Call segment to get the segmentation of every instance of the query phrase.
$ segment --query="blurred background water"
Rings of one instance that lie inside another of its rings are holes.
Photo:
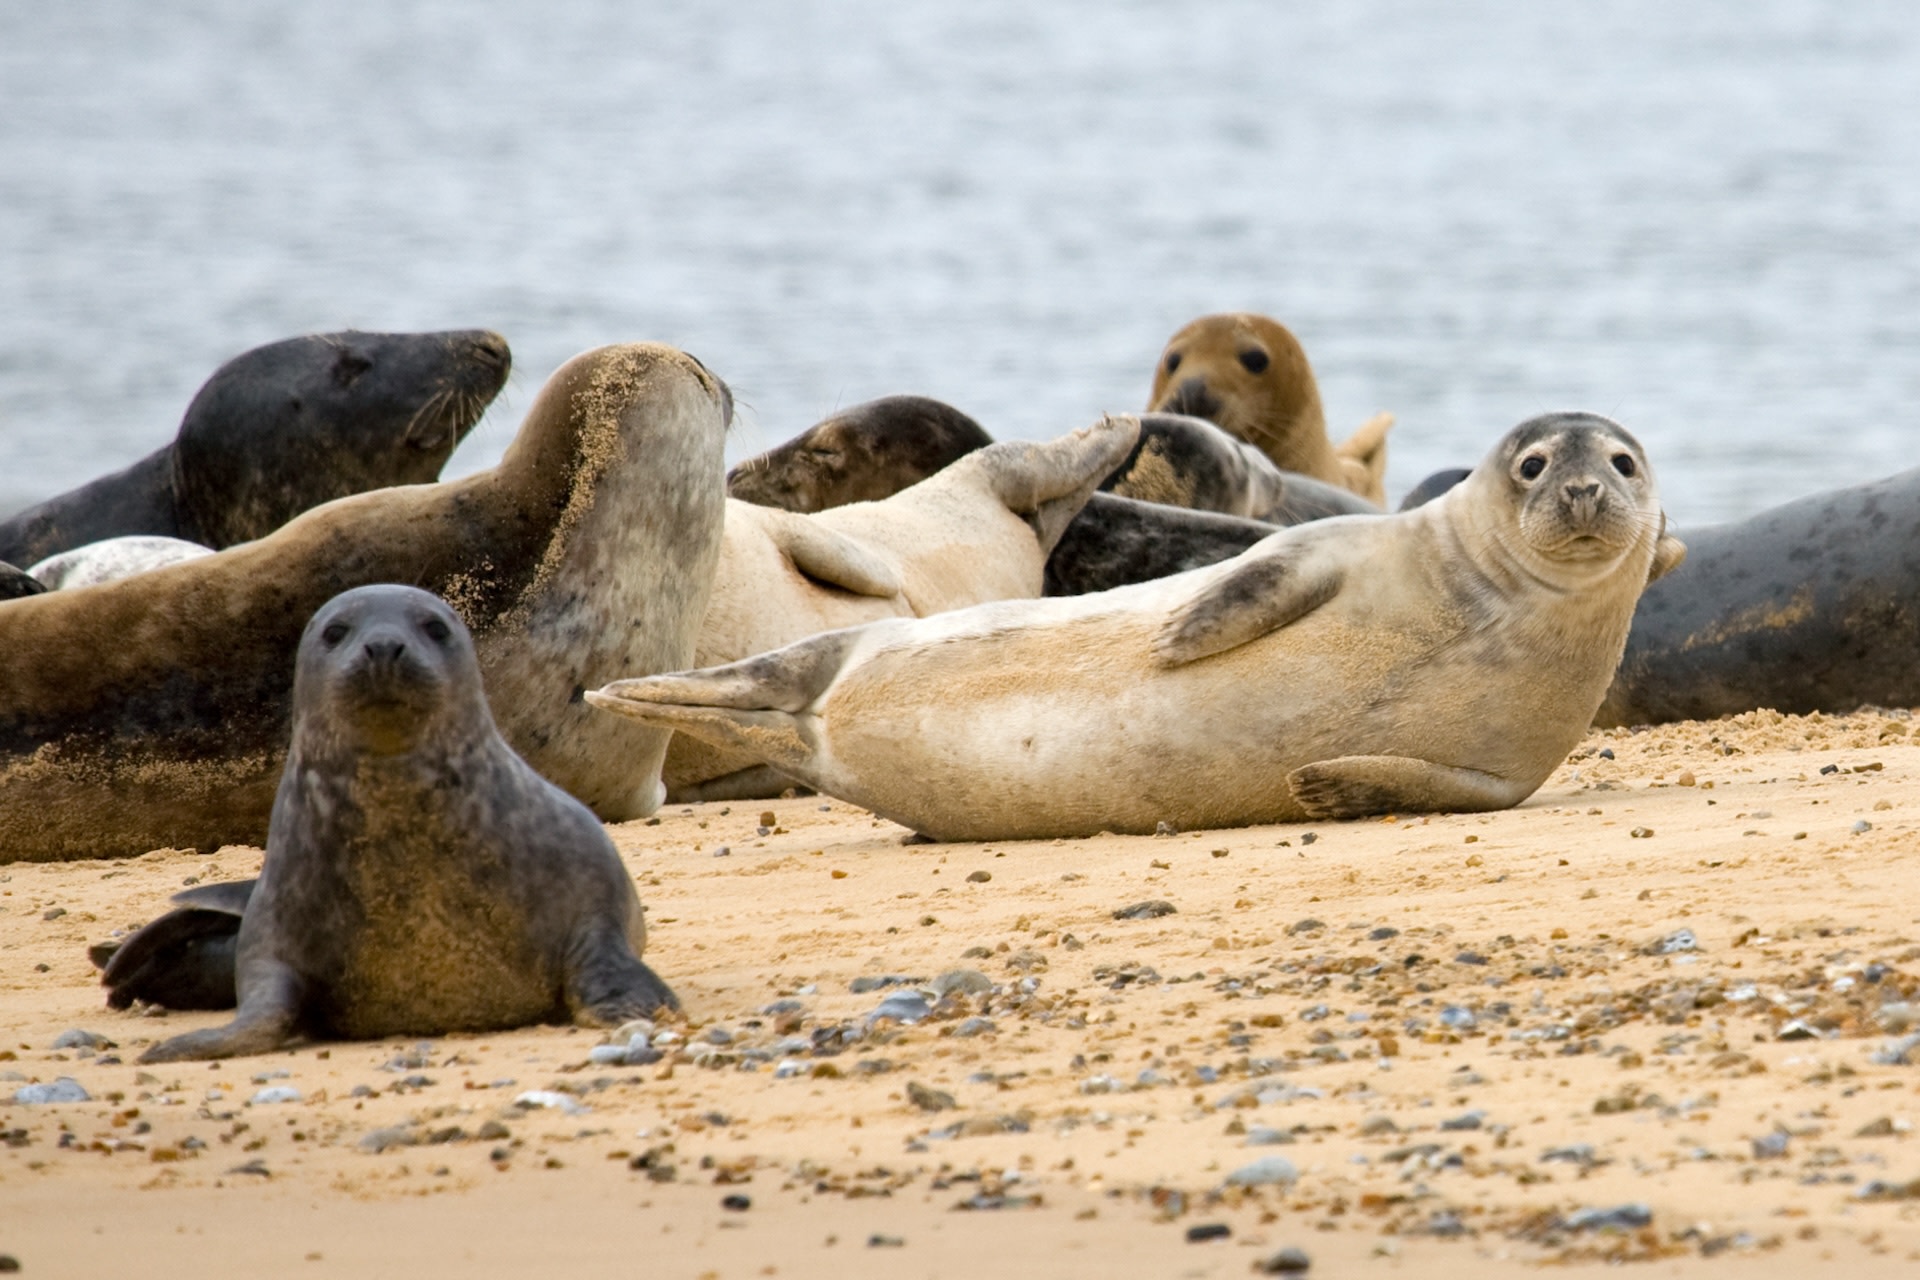
[[[569,354],[603,342],[647,338],[681,344],[727,378],[743,404],[732,459],[781,441],[839,406],[902,390],[948,399],[1003,437],[1045,437],[1142,403],[1161,344],[1186,319],[1215,310],[1263,310],[1293,327],[1315,364],[1336,438],[1379,408],[1397,413],[1388,487],[1395,498],[1432,469],[1475,461],[1505,427],[1538,410],[1579,407],[1616,415],[1648,443],[1676,520],[1699,525],[1914,464],[1920,381],[1920,16],[1902,0],[1556,3],[1345,0],[1337,4],[1068,2],[648,4],[624,0],[355,0],[300,6],[241,0],[0,0],[0,510],[9,510],[131,461],[170,439],[189,397],[218,363],[257,343],[312,330],[495,327],[514,344],[515,380],[448,469],[458,475],[496,461],[539,384]]]

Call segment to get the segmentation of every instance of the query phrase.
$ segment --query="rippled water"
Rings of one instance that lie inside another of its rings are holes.
[[[212,367],[246,347],[304,330],[493,326],[513,341],[519,372],[449,473],[490,465],[547,372],[575,350],[645,337],[684,345],[730,381],[744,405],[735,458],[782,440],[837,406],[900,390],[941,396],[1003,436],[1048,436],[1142,402],[1161,343],[1183,321],[1209,310],[1261,309],[1290,323],[1313,357],[1336,434],[1383,407],[1399,414],[1388,487],[1397,496],[1432,468],[1475,460],[1506,426],[1541,408],[1584,407],[1619,416],[1648,442],[1676,518],[1698,524],[1913,464],[1920,360],[1920,24],[1905,3],[1357,3],[1312,6],[1071,3],[665,5],[405,0],[295,7],[207,1],[8,6],[0,84],[0,510],[47,495],[156,448]]]

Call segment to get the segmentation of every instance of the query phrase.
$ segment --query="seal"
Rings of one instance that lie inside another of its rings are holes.
[[[1385,504],[1386,436],[1393,423],[1392,414],[1377,414],[1337,448],[1329,441],[1317,383],[1302,346],[1286,327],[1268,317],[1248,312],[1208,315],[1192,321],[1170,338],[1156,366],[1147,408],[1205,418],[1263,451],[1281,470],[1295,472],[1356,492],[1378,508]]]
[[[896,619],[831,633],[721,668],[619,682],[587,696],[596,707],[753,751],[780,771],[939,839],[984,840],[1241,825],[1415,811],[1496,809],[1516,804],[1539,786],[1586,731],[1616,666],[1641,589],[1685,554],[1665,531],[1651,470],[1638,443],[1618,424],[1591,414],[1551,414],[1511,430],[1460,488],[1409,514],[1319,521],[1278,532],[1245,554],[1213,567],[1085,597],[993,603],[925,619]]]
[[[816,512],[854,502],[882,500],[927,478],[961,458],[994,442],[974,419],[941,401],[917,395],[894,395],[860,404],[819,422],[790,441],[733,467],[727,478],[729,496],[750,503],[804,513]]]
[[[1260,450],[1203,419],[1179,414],[1153,412],[1141,415],[1139,443],[1101,488],[1123,497],[1289,525],[1340,514],[1379,514],[1380,507],[1348,490],[1299,473],[1283,471]]]
[[[1449,468],[1430,474],[1405,495],[1397,509],[1401,511],[1409,511],[1426,504],[1465,480],[1471,474],[1470,470],[1462,468]]]
[[[112,581],[214,553],[212,548],[180,539],[149,535],[130,535],[87,544],[52,556],[33,565],[27,572],[50,590],[64,590]]]
[[[46,586],[26,571],[11,564],[0,562],[0,601],[9,600],[44,593]]]
[[[890,498],[802,515],[730,499],[714,591],[696,643],[695,663],[711,667],[771,650],[811,635],[884,618],[925,616],[986,601],[1040,595],[1050,552],[1081,507],[1135,440],[1139,420],[1121,415],[1043,445],[1009,441],[980,449]],[[794,784],[749,756],[677,734],[669,748],[662,777],[675,803],[772,797]]]
[[[412,588],[380,584],[347,591],[325,604],[307,625],[297,652],[291,745],[276,793],[261,876],[245,902],[234,950],[238,1013],[229,1025],[177,1035],[146,1050],[142,1062],[213,1059],[268,1052],[301,1037],[356,1039],[507,1029],[545,1021],[611,1025],[678,1005],[670,989],[641,960],[645,929],[636,891],[605,831],[589,810],[541,778],[503,740],[490,715],[473,642],[460,617],[439,598]]]
[[[1691,553],[1682,571],[1657,584],[1640,600],[1621,666],[1594,722],[1603,727],[1713,718],[1767,708],[1790,714],[1843,713],[1865,706],[1920,707],[1920,469],[1911,469],[1864,485],[1815,494],[1738,521],[1687,531]]]
[[[610,822],[645,815],[664,798],[657,776],[669,734],[614,722],[581,702],[583,691],[617,677],[686,667],[711,589],[723,523],[723,445],[732,399],[723,384],[687,354],[650,343],[593,350],[562,365],[540,392],[498,467],[445,483],[384,489],[328,503],[254,543],[85,590],[52,592],[0,606],[0,803],[0,861],[122,856],[161,847],[198,848],[262,841],[290,730],[292,662],[303,620],[339,591],[379,582],[410,582],[447,599],[472,628],[494,715],[508,742],[541,774]]]
[[[222,365],[193,397],[174,441],[124,470],[108,475],[0,521],[0,560],[27,565],[85,544],[128,534],[162,535],[220,548],[261,537],[307,509],[342,496],[379,488],[431,482],[507,380],[511,358],[506,340],[489,331],[467,330],[414,334],[344,332],[293,338],[253,349]]]
[[[1276,531],[1276,525],[1255,520],[1146,502],[1109,493],[1096,493],[1068,527],[1046,562],[1044,589],[1045,596],[1081,595],[1154,580],[1235,557]]]

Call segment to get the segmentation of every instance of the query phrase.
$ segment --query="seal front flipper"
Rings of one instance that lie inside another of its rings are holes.
[[[770,539],[801,574],[825,585],[868,597],[895,598],[904,588],[892,566],[857,541],[803,517],[791,516],[766,521]]]
[[[1125,459],[1140,435],[1141,423],[1135,415],[1107,415],[1094,424],[1045,443],[1007,442],[988,446],[954,465],[978,467],[988,475],[994,493],[1008,509],[1026,520],[1033,530],[1043,556],[1050,555],[1070,524],[1100,485]]]
[[[202,886],[173,895],[178,908],[146,925],[117,945],[91,947],[88,954],[103,971],[101,981],[109,990],[108,1007],[125,1010],[136,1000],[177,1010],[215,1010],[235,1007],[235,959],[240,920],[257,881],[249,880]]]
[[[278,961],[252,961],[246,989],[241,995],[238,1016],[226,1026],[187,1033],[156,1044],[141,1055],[139,1062],[150,1063],[215,1059],[269,1052],[286,1044],[298,1033],[304,986],[292,968]]]
[[[1388,813],[1448,811],[1473,812],[1508,808],[1525,798],[1534,789],[1480,770],[1442,765],[1416,758],[1386,755],[1356,755],[1315,762],[1293,770],[1287,780],[1295,798],[1314,819],[1345,819]]]
[[[1153,655],[1159,666],[1176,667],[1232,649],[1295,622],[1330,601],[1339,591],[1343,578],[1339,569],[1304,567],[1297,558],[1284,553],[1262,555],[1251,551],[1233,568],[1207,585],[1192,599],[1174,611],[1153,641]]]
[[[664,981],[632,953],[625,936],[613,929],[602,929],[582,939],[574,949],[566,979],[567,1007],[577,1025],[615,1026],[637,1018],[649,1018],[681,1008],[678,999]]]

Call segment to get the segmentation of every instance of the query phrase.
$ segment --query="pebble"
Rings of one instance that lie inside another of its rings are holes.
[[[1652,1225],[1652,1212],[1646,1203],[1634,1202],[1605,1208],[1588,1208],[1577,1210],[1562,1220],[1562,1228],[1571,1231],[1628,1231],[1641,1229]]]
[[[850,981],[849,989],[852,994],[863,994],[891,986],[914,985],[921,980],[897,974],[858,977]]]
[[[1598,1163],[1595,1148],[1590,1144],[1582,1143],[1547,1149],[1539,1158],[1541,1162],[1560,1162],[1576,1164],[1588,1169]]]
[[[953,969],[940,974],[928,986],[936,999],[950,995],[979,995],[991,992],[994,985],[992,979],[980,971],[971,969]]]
[[[1801,1019],[1792,1019],[1782,1025],[1777,1034],[1777,1039],[1784,1041],[1801,1041],[1822,1038],[1822,1033],[1815,1027]]]
[[[1759,1159],[1781,1158],[1787,1155],[1791,1135],[1782,1130],[1777,1130],[1762,1137],[1751,1139],[1751,1146],[1754,1158]]]
[[[1310,1256],[1303,1250],[1295,1246],[1288,1246],[1267,1257],[1256,1261],[1253,1268],[1256,1273],[1273,1275],[1305,1273],[1311,1266]]]
[[[378,1154],[393,1148],[416,1145],[418,1140],[407,1126],[391,1126],[370,1131],[357,1142],[358,1149],[371,1154]]]
[[[952,1094],[935,1089],[916,1081],[907,1083],[906,1090],[907,1099],[923,1111],[935,1112],[956,1108],[958,1104]]]
[[[50,1083],[30,1084],[17,1089],[13,1095],[13,1102],[22,1105],[30,1105],[92,1101],[91,1096],[77,1080],[71,1077],[63,1076]]]
[[[1657,955],[1668,955],[1699,950],[1697,937],[1691,929],[1683,928],[1666,935],[1652,943],[1644,950],[1644,954]]]
[[[722,1198],[721,1205],[723,1209],[735,1212],[743,1212],[751,1208],[751,1200],[747,1195],[735,1193]]]
[[[253,1105],[266,1105],[300,1101],[303,1096],[300,1090],[291,1086],[271,1086],[257,1091],[248,1101]]]
[[[589,1108],[569,1095],[558,1091],[542,1090],[524,1091],[515,1097],[514,1105],[526,1110],[541,1109],[557,1109],[568,1115],[585,1114]]]
[[[1865,820],[1859,820],[1852,824],[1850,831],[1855,834],[1860,834],[1868,832],[1872,830],[1872,824]]]
[[[906,1023],[915,1023],[925,1018],[932,1012],[932,1006],[925,996],[916,990],[892,993],[882,1000],[868,1016],[869,1022],[885,1019]]]
[[[1477,1026],[1477,1015],[1471,1010],[1457,1004],[1444,1007],[1439,1016],[1439,1021],[1444,1025],[1455,1030],[1463,1030],[1472,1029]]]
[[[1269,1156],[1240,1167],[1228,1175],[1225,1181],[1227,1185],[1248,1187],[1274,1185],[1289,1185],[1298,1179],[1298,1172],[1293,1162],[1282,1156]]]
[[[993,879],[991,873],[985,870],[977,870],[967,875],[966,880],[971,883],[984,883],[989,882]]]
[[[1899,1066],[1914,1065],[1914,1051],[1920,1048],[1920,1031],[1888,1043],[1872,1055],[1872,1060],[1875,1064]]]
[[[77,1028],[61,1033],[52,1043],[51,1048],[55,1050],[78,1049],[95,1051],[117,1047],[114,1042],[99,1034]]]
[[[905,1247],[905,1238],[875,1233],[869,1236],[866,1247],[873,1248],[894,1248]]]
[[[1188,1227],[1184,1236],[1188,1243],[1200,1243],[1228,1238],[1232,1235],[1230,1225],[1223,1223],[1202,1223]]]
[[[954,1027],[951,1034],[956,1037],[967,1038],[998,1030],[994,1020],[976,1015],[963,1020]]]
[[[1440,1129],[1446,1131],[1473,1131],[1482,1128],[1486,1114],[1485,1110],[1475,1109],[1441,1122]]]
[[[1290,1131],[1264,1126],[1250,1126],[1247,1131],[1244,1146],[1278,1145],[1292,1143],[1296,1140]]]
[[[1116,920],[1134,920],[1160,918],[1175,913],[1176,909],[1173,904],[1164,900],[1146,900],[1112,911],[1112,918]]]
[[[706,1042],[714,1045],[723,1046],[731,1045],[736,1037],[724,1027],[716,1026],[711,1026],[703,1033],[702,1037]]]

